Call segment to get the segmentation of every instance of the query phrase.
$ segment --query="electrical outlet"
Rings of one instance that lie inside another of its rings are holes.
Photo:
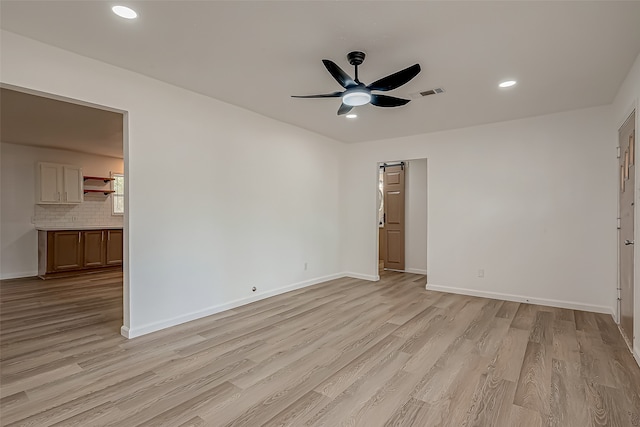
[[[485,273],[484,269],[479,269],[478,272],[478,277],[480,278],[484,278],[484,273]]]

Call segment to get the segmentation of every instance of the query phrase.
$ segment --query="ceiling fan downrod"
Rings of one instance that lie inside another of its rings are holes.
[[[354,66],[355,70],[355,76],[354,80],[356,83],[360,83],[358,75],[358,66],[364,62],[365,56],[366,56],[364,52],[358,51],[354,51],[349,53],[348,52],[347,58],[349,63]]]

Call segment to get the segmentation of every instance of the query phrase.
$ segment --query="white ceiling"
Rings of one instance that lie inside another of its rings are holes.
[[[8,89],[3,87],[0,91],[0,141],[8,143],[69,150],[120,158],[123,158],[123,114],[62,101]]]
[[[121,1],[139,12],[139,19],[129,22],[110,13],[111,1],[1,1],[1,28],[126,68],[346,142],[364,141],[450,129],[611,103],[619,87],[640,50],[640,2],[595,1],[426,2],[310,1],[286,2],[262,1]],[[418,62],[424,71],[408,84],[387,94],[402,97],[436,87],[445,88],[446,93],[414,100],[402,108],[379,108],[369,105],[356,108],[359,118],[351,121],[336,115],[340,99],[293,99],[289,95],[324,93],[341,89],[321,64],[321,59],[331,59],[352,75],[353,69],[345,59],[350,50],[364,50],[368,55],[360,70],[360,78],[365,84]],[[517,87],[498,90],[497,83],[508,78],[518,79]]]

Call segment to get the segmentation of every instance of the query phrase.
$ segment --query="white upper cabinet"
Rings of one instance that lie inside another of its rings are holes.
[[[38,163],[38,175],[37,204],[74,204],[83,202],[83,176],[81,167],[75,166],[50,163]]]
[[[64,203],[81,203],[83,200],[83,175],[81,167],[71,166],[63,166],[64,198]]]
[[[38,179],[39,187],[37,202],[41,204],[50,203],[57,204],[55,203],[60,203],[60,184],[62,180],[62,176],[58,176],[61,171],[60,165],[45,163],[39,163],[38,168],[39,175]]]

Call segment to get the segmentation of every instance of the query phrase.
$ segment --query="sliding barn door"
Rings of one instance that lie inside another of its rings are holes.
[[[396,270],[405,270],[405,182],[404,165],[397,165],[395,166],[386,166],[384,172],[384,200],[385,222],[384,226],[385,234],[386,256],[384,260],[384,268]]]

